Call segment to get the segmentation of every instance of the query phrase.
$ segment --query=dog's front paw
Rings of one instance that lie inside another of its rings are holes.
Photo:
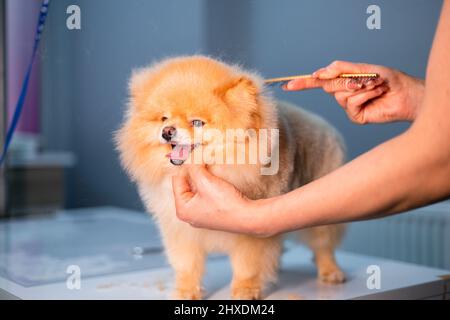
[[[337,284],[345,282],[345,275],[343,271],[341,271],[338,267],[335,267],[331,268],[323,268],[323,269],[319,271],[319,273],[318,277],[321,282],[333,284]]]
[[[262,291],[261,286],[258,284],[252,284],[245,282],[239,282],[241,283],[236,283],[232,285],[231,291],[231,295],[232,299],[239,300],[256,300],[261,299]]]
[[[191,289],[185,288],[177,288],[173,294],[173,298],[177,300],[201,300],[203,296],[203,290],[200,288],[189,288]]]

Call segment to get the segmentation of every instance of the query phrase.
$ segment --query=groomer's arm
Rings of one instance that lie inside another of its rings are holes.
[[[445,1],[430,57],[427,72],[425,94],[421,110],[411,128],[403,134],[377,147],[330,174],[288,194],[274,199],[257,201],[255,205],[261,208],[276,231],[306,227],[306,226],[380,217],[380,213],[387,215],[399,212],[450,197],[450,1]]]
[[[248,200],[230,185],[211,175],[202,168],[192,169],[191,177],[197,191],[193,192],[185,179],[181,177],[174,178],[174,190],[176,201],[177,213],[180,218],[196,226],[266,236],[289,230],[318,225],[373,218],[393,214],[440,200],[450,196],[450,7],[450,1],[444,1],[442,12],[429,60],[423,103],[413,125],[403,134],[373,149],[326,176],[287,194],[273,198],[254,201]]]

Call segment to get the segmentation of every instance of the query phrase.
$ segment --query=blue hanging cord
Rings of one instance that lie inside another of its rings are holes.
[[[18,100],[15,109],[11,123],[6,135],[6,139],[4,144],[2,153],[0,159],[0,165],[2,165],[4,161],[10,144],[15,130],[21,115],[23,107],[27,93],[29,81],[33,65],[38,48],[48,11],[49,4],[50,0],[43,0],[41,6],[40,10],[39,19],[37,25],[33,49],[31,59],[26,71],[25,77],[23,81],[22,86]]]

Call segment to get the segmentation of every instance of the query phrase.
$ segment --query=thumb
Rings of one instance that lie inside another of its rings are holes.
[[[217,188],[222,188],[228,183],[220,178],[211,173],[206,167],[205,165],[191,165],[188,169],[189,176],[193,185],[197,190],[201,194],[205,194],[209,192],[217,190]]]
[[[313,77],[319,79],[333,79],[344,73],[364,73],[375,72],[372,70],[375,66],[359,63],[354,63],[346,61],[335,61],[324,68],[320,69],[313,73]]]
[[[172,185],[175,202],[175,205],[177,209],[181,206],[188,202],[194,196],[194,192],[193,192],[188,180],[188,176],[186,175],[176,175],[172,176]]]
[[[188,175],[191,180],[192,184],[199,190],[206,187],[212,183],[218,178],[216,177],[207,170],[206,165],[202,164],[203,165],[191,165],[187,166]]]

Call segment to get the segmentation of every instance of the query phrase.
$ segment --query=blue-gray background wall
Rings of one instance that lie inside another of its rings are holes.
[[[157,1],[135,0],[60,0],[52,2],[40,57],[43,64],[43,127],[45,148],[73,151],[77,158],[77,165],[69,172],[68,191],[68,207],[114,205],[132,208],[142,208],[135,189],[121,170],[111,137],[121,120],[127,98],[127,80],[132,69],[164,57],[185,54],[204,53],[220,57],[231,62],[238,62],[268,77],[308,73],[337,59],[380,64],[398,68],[415,76],[424,77],[426,64],[442,1],[432,0],[409,0],[381,1],[347,0],[340,1],[324,0],[256,0],[252,1],[240,0],[161,0]],[[332,98],[320,91],[287,93],[275,88],[276,96],[296,103],[325,117],[343,133],[348,146],[350,159],[405,130],[407,124],[393,124],[360,126],[350,123],[343,112]],[[382,30],[368,30],[366,26],[366,8],[371,4],[378,4],[381,8]],[[82,29],[70,31],[66,28],[66,9],[72,3],[81,7]]]

